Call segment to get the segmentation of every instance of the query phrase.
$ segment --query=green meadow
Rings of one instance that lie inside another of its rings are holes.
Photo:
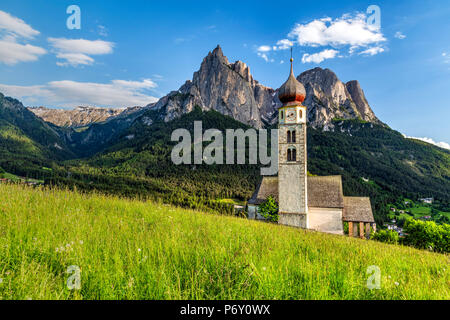
[[[411,248],[302,230],[260,222],[181,209],[162,204],[95,194],[86,194],[64,190],[28,187],[20,185],[0,185],[0,299],[319,299],[450,299],[450,283],[449,256]],[[381,272],[380,289],[368,290],[367,285],[367,267],[378,266]],[[68,290],[67,281],[74,274],[66,272],[71,265],[80,269],[80,290]]]

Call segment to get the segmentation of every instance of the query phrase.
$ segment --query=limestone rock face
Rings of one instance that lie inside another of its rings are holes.
[[[353,80],[346,83],[346,87],[353,101],[356,105],[356,107],[360,114],[362,119],[366,121],[373,122],[379,122],[379,121],[372,110],[368,103],[363,91],[360,86],[359,82],[357,80]]]
[[[263,86],[254,80],[247,65],[240,61],[231,64],[223,54],[222,50],[219,45],[214,51],[210,52],[203,61],[199,70],[194,73],[192,81],[187,81],[178,91],[174,91],[161,99],[156,103],[155,107],[165,112],[164,120],[169,121],[186,113],[192,111],[196,105],[205,110],[214,110],[257,128],[263,127],[263,120],[266,116],[274,113],[274,102],[276,94],[274,90]]]
[[[61,127],[79,127],[86,126],[91,124],[105,121],[116,116],[130,114],[139,109],[139,107],[112,109],[93,107],[80,106],[70,110],[64,109],[50,109],[43,107],[27,108],[37,116],[47,122],[49,122]]]
[[[277,90],[262,85],[252,77],[249,67],[241,60],[231,64],[218,46],[204,58],[200,68],[193,76],[193,80],[189,80],[177,91],[173,91],[158,101],[153,107],[159,110],[164,121],[169,121],[193,110],[196,105],[205,110],[215,110],[254,127],[259,128],[276,123],[278,119],[277,109],[281,106]],[[306,98],[303,104],[308,107],[308,121],[314,128],[332,129],[334,125],[332,120],[336,118],[349,119],[359,119],[372,122],[380,123],[371,109],[358,82],[353,80],[346,84],[339,80],[331,70],[327,69],[317,68],[303,72],[297,79],[306,87]]]
[[[358,82],[356,81],[351,81],[346,84],[339,80],[331,70],[318,67],[301,73],[297,78],[305,87],[306,91],[306,98],[303,104],[308,107],[308,120],[309,124],[316,128],[322,128],[326,130],[333,127],[332,120],[336,118],[347,119],[360,119],[366,121],[380,123],[371,109]]]

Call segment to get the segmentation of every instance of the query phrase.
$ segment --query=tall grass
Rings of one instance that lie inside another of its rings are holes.
[[[450,299],[449,256],[376,242],[318,233],[236,218],[212,215],[175,208],[161,204],[121,199],[104,195],[86,194],[61,190],[33,189],[17,185],[0,185],[0,299]],[[376,264],[381,270],[381,289],[369,290],[366,286],[367,279],[366,268]],[[69,290],[66,283],[69,276],[66,271],[71,264],[81,268],[81,290]]]

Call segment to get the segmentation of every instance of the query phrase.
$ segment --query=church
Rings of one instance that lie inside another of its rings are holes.
[[[350,236],[369,237],[371,228],[376,230],[376,226],[373,216],[370,199],[365,197],[347,197],[343,195],[342,176],[308,176],[307,171],[307,108],[302,104],[306,96],[305,87],[295,78],[293,70],[293,61],[291,57],[291,69],[289,78],[279,90],[279,98],[282,104],[278,111],[279,126],[278,137],[278,176],[264,176],[256,191],[248,202],[248,219],[264,219],[258,212],[258,206],[270,196],[274,197],[279,206],[279,224],[313,230],[321,232],[344,235],[344,222],[348,223]]]

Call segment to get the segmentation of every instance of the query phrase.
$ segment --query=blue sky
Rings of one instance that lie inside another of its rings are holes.
[[[121,107],[150,102],[180,87],[198,69],[203,58],[219,43],[230,61],[242,60],[249,66],[255,79],[268,86],[276,88],[284,82],[288,74],[289,46],[294,45],[294,66],[296,74],[317,66],[333,70],[342,81],[359,80],[369,102],[378,117],[395,129],[409,136],[430,138],[438,142],[450,142],[450,4],[446,1],[320,1],[320,4],[314,1],[247,1],[243,2],[219,1],[78,1],[52,0],[42,1],[2,0],[0,7],[0,91],[20,99],[26,105],[37,106],[70,107],[77,104]],[[65,23],[70,15],[65,12],[69,5],[77,5],[81,10],[81,30],[69,30]],[[366,13],[369,5],[378,5],[381,14],[380,29],[369,20],[374,12]]]

